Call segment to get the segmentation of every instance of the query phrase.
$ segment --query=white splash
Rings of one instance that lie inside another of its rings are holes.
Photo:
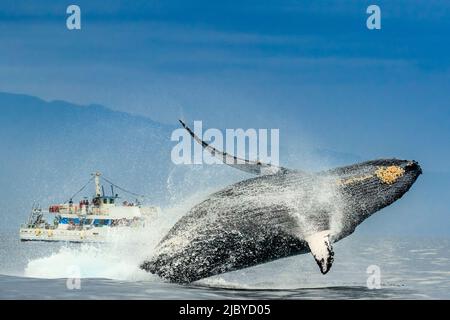
[[[143,228],[137,229],[126,229],[108,234],[108,242],[92,244],[67,244],[51,255],[29,261],[24,271],[24,276],[39,278],[67,278],[75,266],[80,272],[80,278],[104,278],[118,280],[127,280],[131,281],[156,279],[156,277],[140,269],[140,265],[144,260],[152,255],[157,244],[173,225],[198,198],[194,197],[179,205],[161,210],[158,216]]]

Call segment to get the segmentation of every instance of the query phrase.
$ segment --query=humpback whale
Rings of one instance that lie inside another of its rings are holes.
[[[353,233],[356,227],[374,213],[398,200],[407,192],[422,172],[421,168],[416,161],[394,159],[379,159],[319,172],[305,172],[238,158],[216,149],[198,137],[180,120],[183,126],[195,140],[214,156],[218,157],[230,166],[256,175],[256,176],[229,186],[211,195],[207,199],[196,205],[178,221],[156,247],[154,254],[143,262],[140,267],[169,281],[177,283],[189,283],[203,278],[265,263],[278,259],[311,252],[321,271],[325,275],[330,269],[334,259],[332,244]]]

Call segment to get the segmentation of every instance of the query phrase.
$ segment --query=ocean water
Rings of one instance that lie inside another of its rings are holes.
[[[180,285],[169,283],[139,269],[139,263],[148,256],[164,231],[159,232],[157,237],[153,231],[166,229],[163,222],[159,221],[156,225],[138,233],[116,236],[107,244],[74,244],[39,242],[20,242],[16,231],[5,231],[0,234],[0,299],[7,299],[450,299],[450,238],[393,238],[365,237],[355,234],[335,244],[335,260],[331,271],[326,275],[322,275],[310,254],[296,256],[202,280],[189,285]],[[380,289],[368,289],[368,278],[375,275],[366,272],[379,269]]]

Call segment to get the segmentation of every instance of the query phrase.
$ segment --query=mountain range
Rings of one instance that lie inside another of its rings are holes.
[[[170,159],[171,148],[176,143],[170,140],[172,131],[179,127],[175,118],[173,125],[163,124],[145,117],[115,111],[99,105],[82,106],[63,101],[45,101],[39,98],[22,94],[0,93],[0,151],[0,202],[2,207],[0,228],[16,228],[25,221],[34,200],[45,206],[67,200],[85,184],[92,172],[99,171],[106,177],[127,190],[144,195],[149,203],[166,206],[197,192],[214,190],[249,176],[226,166],[175,166]],[[360,227],[368,233],[408,234],[445,234],[450,226],[448,199],[450,195],[450,174],[441,172],[428,172],[424,167],[424,174],[405,198],[372,218]],[[321,158],[329,166],[343,165],[363,160],[362,156],[317,148],[313,158]],[[284,166],[302,166],[307,158],[290,143],[283,144],[282,139],[281,162]],[[91,196],[93,192],[92,187],[79,194]],[[116,189],[124,198],[126,193]],[[133,200],[133,194],[127,198]]]

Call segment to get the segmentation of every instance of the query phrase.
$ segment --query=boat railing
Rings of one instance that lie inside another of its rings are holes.
[[[54,225],[47,224],[40,226],[42,225],[30,224],[22,224],[21,223],[20,228],[25,229],[39,229],[48,230],[52,230],[56,229]]]

